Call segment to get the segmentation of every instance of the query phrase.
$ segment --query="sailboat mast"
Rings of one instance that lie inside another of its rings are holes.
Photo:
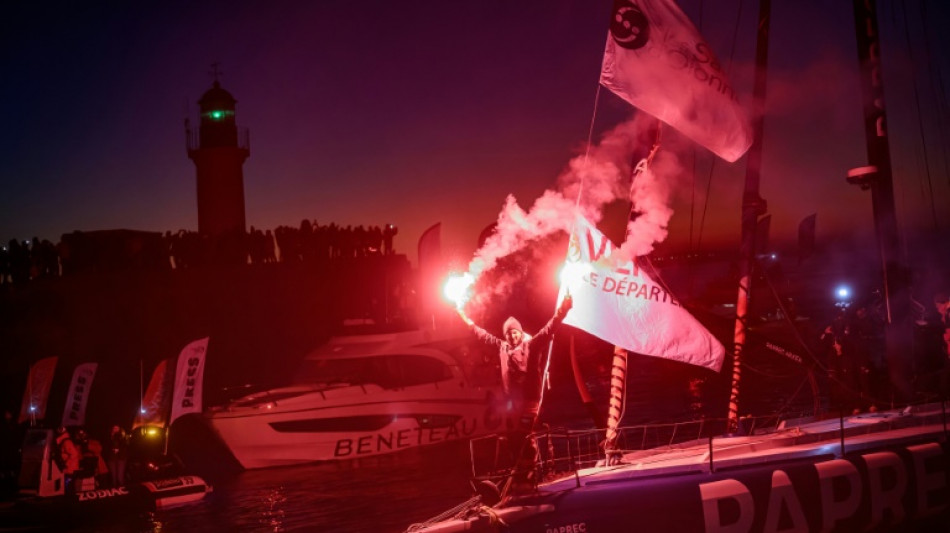
[[[749,306],[755,251],[756,230],[759,218],[766,213],[767,207],[766,201],[759,196],[759,184],[761,164],[764,105],[766,92],[766,73],[768,54],[768,38],[770,19],[770,0],[760,0],[756,47],[756,64],[753,89],[753,141],[747,155],[745,180],[742,205],[740,254],[739,261],[739,281],[734,338],[732,376],[732,385],[728,409],[728,432],[733,433],[738,430],[739,388],[742,358],[745,350],[748,325]]]
[[[870,189],[876,237],[880,256],[886,317],[885,337],[887,362],[892,384],[906,397],[910,397],[909,382],[905,371],[906,363],[904,355],[911,345],[911,335],[907,319],[910,315],[910,298],[905,267],[900,262],[900,241],[898,232],[885,108],[879,34],[877,20],[876,0],[853,0],[860,69],[864,120],[869,165],[848,171],[847,181],[865,190]]]

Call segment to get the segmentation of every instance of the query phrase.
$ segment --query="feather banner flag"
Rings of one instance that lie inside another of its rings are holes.
[[[438,287],[441,282],[446,270],[442,252],[441,237],[441,221],[427,228],[419,238],[417,250],[419,280],[420,308],[423,317],[430,318],[443,311],[443,307],[438,300]]]
[[[635,353],[678,361],[719,371],[724,359],[725,351],[721,343],[663,287],[638,268],[632,260],[619,261],[612,255],[613,247],[608,238],[579,214],[570,240],[568,261],[562,278],[573,299],[573,306],[564,319],[564,323],[581,329],[605,341]]]
[[[132,430],[144,426],[166,426],[168,419],[168,413],[172,380],[170,369],[171,365],[171,358],[160,361],[153,372],[141,403],[140,409],[133,421]]]
[[[26,388],[23,395],[20,413],[18,419],[18,423],[29,421],[42,420],[45,416],[47,402],[58,358],[54,356],[41,359],[31,366],[28,377]]]
[[[207,337],[189,343],[178,356],[173,396],[173,400],[169,425],[182,415],[193,413],[200,413],[202,409],[203,383],[203,375],[209,338]]]
[[[97,363],[93,362],[79,364],[74,371],[68,392],[64,409],[62,422],[61,426],[81,426],[85,425],[85,415],[92,383],[97,370]]]
[[[734,162],[746,152],[752,143],[752,129],[718,60],[689,19],[672,0],[615,0],[601,71],[601,84],[629,103],[661,120],[729,162]]]

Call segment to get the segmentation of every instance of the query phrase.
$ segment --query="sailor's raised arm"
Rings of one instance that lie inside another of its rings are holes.
[[[562,301],[555,314],[535,336],[535,338],[548,336],[557,328],[573,305],[573,301],[571,296],[568,292]]]
[[[466,315],[463,308],[461,307],[456,307],[456,310],[459,315],[464,322],[469,326],[474,326],[474,322]]]
[[[562,320],[573,306],[573,300],[571,295],[568,291],[564,297],[556,313],[556,317],[560,320]]]
[[[461,307],[456,307],[456,310],[460,317],[473,332],[477,338],[491,345],[500,346],[504,341],[500,338],[496,337],[474,323],[474,321],[469,318]]]

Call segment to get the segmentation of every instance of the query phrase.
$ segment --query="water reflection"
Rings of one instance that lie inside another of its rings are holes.
[[[214,483],[214,491],[201,503],[146,514],[121,525],[134,527],[126,529],[105,526],[105,530],[178,533],[196,531],[283,532],[319,529],[323,532],[402,532],[410,523],[424,520],[467,498],[470,492],[467,448],[456,448],[378,459],[371,461],[302,466],[241,472],[233,477]],[[94,531],[103,531],[101,523]]]

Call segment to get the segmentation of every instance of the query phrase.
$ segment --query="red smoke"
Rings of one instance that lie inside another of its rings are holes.
[[[475,253],[467,271],[477,280],[482,273],[492,269],[499,259],[524,249],[531,243],[556,233],[571,231],[576,209],[594,224],[601,220],[603,206],[619,199],[629,201],[638,216],[628,224],[625,241],[617,252],[627,257],[646,254],[653,250],[653,245],[666,239],[667,225],[673,212],[670,206],[671,185],[682,171],[675,154],[659,150],[649,169],[640,173],[632,180],[631,159],[648,153],[654,140],[655,119],[645,114],[639,114],[605,134],[598,144],[589,147],[586,154],[573,158],[558,179],[557,190],[546,190],[534,203],[528,212],[522,209],[513,196],[508,196],[498,217],[495,231]],[[512,282],[518,281],[511,276],[493,276],[493,287],[479,287],[493,294],[506,294]],[[487,295],[482,294],[478,301],[483,301]]]

